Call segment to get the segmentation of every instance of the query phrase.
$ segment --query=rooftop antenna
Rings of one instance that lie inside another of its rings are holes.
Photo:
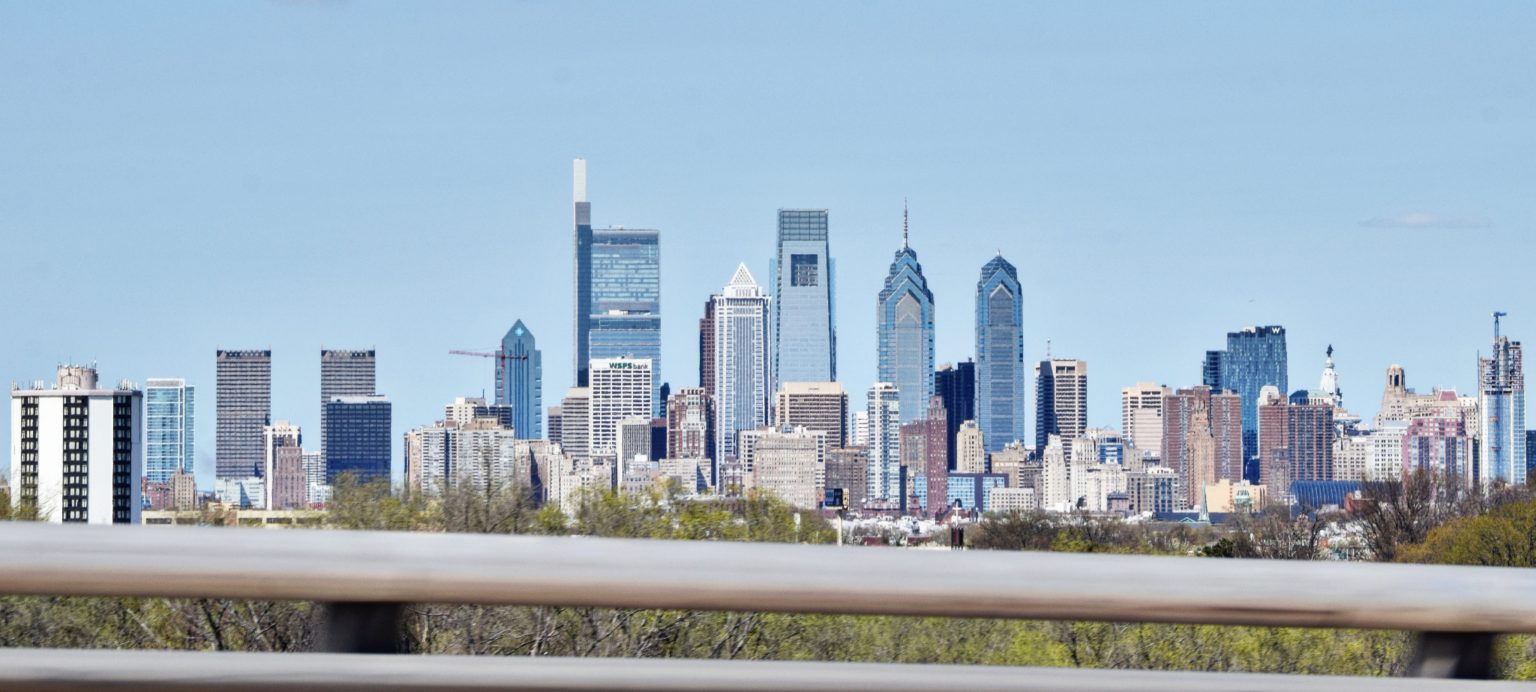
[[[908,249],[909,229],[909,222],[907,198],[904,196],[903,205],[903,249]]]
[[[1046,360],[1049,361],[1051,360],[1051,341],[1049,338],[1047,341],[1046,356]]]
[[[1500,335],[1500,318],[1508,315],[1506,312],[1496,311],[1492,313],[1494,320],[1494,335],[1496,342]]]

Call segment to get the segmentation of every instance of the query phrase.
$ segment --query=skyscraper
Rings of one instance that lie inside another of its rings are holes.
[[[99,388],[94,367],[60,366],[54,387],[46,389],[40,380],[30,389],[12,389],[10,493],[16,505],[34,507],[40,520],[54,523],[139,524],[142,503],[142,477],[144,473],[143,418],[143,394],[126,381],[113,388]]]
[[[263,428],[271,422],[271,350],[217,350],[216,355],[216,479],[232,479],[256,477],[260,475],[263,463]]]
[[[1480,449],[1476,479],[1484,488],[1498,482],[1519,485],[1526,482],[1526,446],[1524,400],[1524,382],[1521,343],[1500,334],[1499,318],[1505,315],[1497,311],[1494,315],[1494,335],[1493,350],[1489,358],[1479,358],[1479,390],[1481,411],[1479,437]]]
[[[1134,386],[1122,388],[1122,428],[1125,436],[1136,448],[1144,453],[1160,454],[1162,443],[1162,426],[1164,399],[1172,391],[1166,386],[1148,382],[1138,382]]]
[[[146,479],[152,483],[169,483],[176,473],[190,474],[194,473],[194,419],[195,405],[194,388],[182,379],[151,378],[147,380],[144,392],[145,447],[144,452]]]
[[[933,296],[928,287],[915,251],[910,248],[905,207],[902,246],[896,253],[878,300],[877,326],[878,336],[878,377],[880,381],[894,385],[899,393],[901,421],[905,423],[922,418],[934,389],[934,315]],[[871,469],[878,465],[872,453]]]
[[[588,460],[592,457],[591,438],[591,415],[592,393],[590,387],[578,387],[569,389],[559,408],[561,413],[560,438],[552,441],[559,443],[564,453],[572,460]]]
[[[1026,399],[1022,323],[1022,297],[1016,269],[999,254],[983,266],[977,285],[975,300],[976,317],[975,352],[977,361],[976,414],[989,452],[999,451],[1009,442],[1023,440],[1025,435]]]
[[[1257,409],[1260,392],[1265,385],[1275,386],[1281,393],[1288,392],[1288,362],[1284,326],[1250,326],[1227,334],[1227,347],[1225,351],[1208,352],[1203,379],[1214,391],[1228,390],[1237,393],[1242,400],[1243,442],[1245,466],[1244,477],[1256,482],[1258,476]]]
[[[327,445],[323,455],[328,484],[334,484],[342,474],[351,474],[356,481],[363,483],[381,480],[387,483],[391,480],[391,443],[392,405],[386,397],[376,395],[335,397],[325,403],[325,418]]]
[[[320,443],[321,453],[325,455],[327,435],[326,416],[326,403],[337,397],[350,397],[369,396],[376,393],[376,351],[372,349],[364,350],[331,350],[321,349],[321,438]]]
[[[1037,412],[1036,443],[1037,449],[1044,449],[1051,434],[1061,436],[1064,452],[1070,460],[1073,440],[1081,436],[1087,430],[1087,361],[1070,359],[1052,359],[1048,357],[1035,366],[1037,385]]]
[[[1164,397],[1161,461],[1163,465],[1178,473],[1186,492],[1185,497],[1190,505],[1200,503],[1198,488],[1224,478],[1235,482],[1242,480],[1243,466],[1241,417],[1241,397],[1234,393],[1213,391],[1209,386],[1202,386],[1178,390]]]
[[[593,233],[591,222],[590,203],[587,198],[586,163],[585,159],[574,159],[573,164],[573,208],[574,268],[573,364],[575,387],[587,387],[591,354],[589,344],[590,319],[592,314],[592,251]]]
[[[669,398],[667,405],[667,448],[664,457],[674,459],[715,460],[715,417],[713,399],[703,388],[682,388]],[[710,477],[708,482],[713,485],[712,473]]]
[[[867,500],[900,501],[903,491],[901,483],[899,445],[901,396],[896,387],[888,382],[876,383],[869,391],[867,398],[867,419],[868,479],[865,496]]]
[[[661,326],[659,232],[654,230],[613,228],[593,230],[591,247],[592,305],[589,321],[588,346],[591,359],[632,358],[650,360],[653,379],[652,401],[659,398],[661,363]]]
[[[264,497],[263,508],[277,510],[301,508],[307,505],[307,479],[303,461],[301,428],[286,421],[278,421],[264,428]]]
[[[711,299],[715,348],[712,392],[717,416],[715,448],[721,459],[738,458],[738,434],[767,424],[772,393],[772,363],[769,351],[770,300],[742,263],[722,291]]]
[[[618,422],[632,417],[649,419],[655,406],[651,398],[655,390],[651,360],[636,358],[593,359],[590,368],[590,420],[588,431],[590,438],[590,456],[613,459],[618,452]],[[566,416],[570,415],[571,399],[567,398],[567,403],[562,405]],[[571,421],[567,419],[564,424],[567,433],[571,433]]]
[[[496,380],[498,389],[494,403],[511,407],[512,418],[511,424],[517,439],[540,439],[543,433],[542,382],[542,355],[536,344],[535,337],[519,318],[504,336],[496,363],[497,371]]]
[[[828,252],[828,210],[779,209],[778,225],[773,324],[774,342],[774,378],[776,382],[826,382],[836,380],[836,345],[832,264]]]
[[[957,446],[957,436],[963,423],[977,420],[977,391],[975,362],[969,360],[954,365],[942,364],[935,373],[935,394],[942,399],[945,410],[946,429],[946,452],[949,459],[958,463]]]
[[[1266,386],[1261,393],[1257,414],[1260,473],[1259,480],[1275,498],[1290,494],[1291,482],[1335,480],[1333,452],[1334,444],[1334,406],[1327,400],[1312,400],[1306,391],[1298,392],[1288,399],[1272,386]]]

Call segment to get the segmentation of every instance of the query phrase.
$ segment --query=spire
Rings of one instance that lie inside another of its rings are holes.
[[[576,158],[573,162],[573,201],[576,203],[584,203],[588,201],[587,196],[587,186],[586,181],[587,175],[585,159]]]
[[[909,246],[909,220],[907,199],[904,196],[903,205],[903,249],[907,249]]]
[[[756,286],[755,280],[744,263],[740,263],[737,270],[733,275],[728,285],[741,287],[748,286]]]

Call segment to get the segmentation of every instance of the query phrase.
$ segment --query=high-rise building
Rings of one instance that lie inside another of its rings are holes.
[[[542,353],[537,347],[535,336],[519,318],[504,336],[496,360],[496,404],[510,407],[511,415],[510,425],[518,439],[540,439],[543,435],[542,368]]]
[[[590,366],[590,379],[589,454],[593,457],[614,458],[618,451],[617,439],[619,422],[627,418],[642,417],[648,421],[656,407],[651,398],[655,392],[652,363],[648,358],[606,358],[593,360]],[[567,418],[565,425],[567,433],[571,433],[571,421]],[[570,415],[569,403],[563,406]]]
[[[820,505],[823,493],[820,483],[825,474],[824,461],[826,449],[826,434],[798,427],[787,430],[778,430],[767,428],[742,432],[744,454],[742,459],[745,488],[771,493],[797,508],[814,509]]]
[[[152,378],[147,380],[144,392],[145,447],[144,451],[146,479],[152,483],[170,483],[177,472],[189,475],[194,474],[194,419],[195,403],[194,388],[182,379]]]
[[[1312,401],[1306,391],[1298,392],[1288,400],[1274,386],[1264,386],[1258,405],[1260,481],[1274,496],[1284,497],[1290,493],[1292,481],[1335,481],[1333,458],[1334,444],[1334,405],[1325,401]]]
[[[674,459],[715,459],[714,409],[712,397],[702,388],[683,388],[669,398],[667,406],[667,446],[665,458]]]
[[[939,397],[932,397],[927,412],[928,417],[900,426],[900,452],[902,463],[907,469],[908,478],[923,477],[923,495],[929,503],[922,509],[927,516],[932,516],[944,510],[949,495],[948,481],[951,464],[948,458],[945,441],[947,429],[943,404]]]
[[[934,390],[934,310],[933,299],[915,252],[908,243],[908,226],[904,209],[902,246],[896,253],[878,300],[878,360],[877,367],[879,381],[894,385],[901,398],[901,423],[921,419]]]
[[[836,336],[834,318],[835,299],[832,264],[828,248],[828,210],[779,209],[778,218],[773,325],[774,343],[774,381],[779,382],[823,382],[836,380]]]
[[[975,362],[968,360],[954,365],[946,364],[940,365],[935,374],[935,392],[942,400],[945,408],[947,429],[946,434],[946,444],[948,457],[953,461],[958,459],[956,450],[957,436],[964,422],[977,420],[976,408],[977,392]]]
[[[142,482],[144,472],[143,393],[126,381],[111,389],[99,388],[95,368],[69,365],[58,368],[55,386],[47,389],[40,380],[28,389],[13,388],[11,395],[11,443],[10,494],[13,504],[35,508],[38,519],[54,523],[139,524],[142,504]]]
[[[699,383],[706,393],[714,396],[714,377],[716,366],[716,356],[714,314],[715,303],[712,295],[710,299],[705,301],[704,314],[699,323]]]
[[[264,498],[263,507],[272,510],[282,510],[307,507],[307,480],[303,460],[301,428],[286,421],[278,421],[264,428]]]
[[[769,334],[771,316],[769,299],[742,263],[722,291],[711,299],[715,349],[712,393],[717,417],[715,447],[721,458],[738,458],[738,436],[741,431],[752,430],[767,424],[772,393],[772,364]]]
[[[956,456],[954,462],[954,470],[961,473],[987,473],[985,442],[984,434],[975,421],[965,421],[957,435],[956,444]]]
[[[1500,334],[1499,318],[1505,314],[1495,312],[1494,317],[1494,335],[1493,350],[1489,358],[1478,358],[1480,415],[1479,457],[1474,480],[1486,487],[1499,482],[1520,486],[1526,482],[1526,436],[1524,404],[1524,382],[1521,343]]]
[[[1071,442],[1087,430],[1087,364],[1084,360],[1052,359],[1048,357],[1035,366],[1037,419],[1036,432],[1036,445],[1038,449],[1044,449],[1050,435],[1061,435],[1065,454],[1071,459]]]
[[[1122,426],[1125,436],[1137,449],[1152,453],[1160,453],[1162,445],[1163,410],[1164,400],[1172,391],[1166,386],[1148,382],[1139,382],[1134,385],[1122,389]]]
[[[790,381],[781,383],[776,399],[774,427],[781,429],[799,427],[826,433],[828,445],[835,447],[848,446],[847,424],[849,410],[848,397],[842,386],[836,382],[800,382]]]
[[[850,422],[848,431],[849,447],[868,447],[869,441],[869,418],[867,409],[854,410],[850,415]]]
[[[329,493],[330,487],[327,482],[324,458],[319,451],[304,450],[300,456],[304,471],[306,483],[306,504],[312,506],[325,503],[329,500]]]
[[[899,442],[901,411],[900,393],[894,384],[882,382],[871,387],[867,396],[867,410],[868,430],[866,434],[868,454],[866,500],[900,501],[903,491],[901,484]]]
[[[591,441],[591,400],[592,396],[590,387],[578,387],[569,389],[560,406],[561,414],[560,438],[556,440],[561,446],[566,456],[573,461],[589,460],[592,456]]]
[[[574,159],[573,164],[573,229],[574,243],[573,360],[574,381],[577,388],[587,386],[591,355],[589,343],[590,321],[592,314],[593,295],[592,256],[593,231],[591,223],[591,207],[587,197],[586,164],[585,159]]]
[[[371,396],[377,392],[376,375],[376,351],[372,349],[364,350],[332,350],[322,349],[320,354],[321,364],[320,388],[321,392],[321,434],[320,447],[323,456],[326,449],[326,403],[337,397]]]
[[[258,477],[263,466],[262,430],[271,420],[271,350],[217,350],[216,355],[216,426],[215,477],[232,479]]]
[[[824,488],[831,490],[836,489],[842,491],[845,508],[857,511],[863,506],[868,483],[868,450],[863,447],[831,448],[827,454]]]
[[[1460,418],[1431,417],[1411,419],[1403,436],[1403,473],[1422,472],[1460,482],[1464,487],[1470,482],[1474,440],[1468,433],[1463,422]]]
[[[487,404],[485,399],[480,397],[456,397],[453,402],[445,405],[443,420],[463,425],[467,425],[477,419],[482,418],[492,418],[509,429],[513,427],[513,414],[512,407],[505,405]]]
[[[388,398],[379,395],[335,397],[325,403],[326,447],[323,453],[328,483],[334,485],[338,477],[348,473],[359,483],[391,480],[391,440],[392,406]]]
[[[1205,384],[1217,392],[1224,390],[1235,392],[1241,397],[1245,475],[1249,480],[1258,480],[1257,427],[1257,407],[1261,388],[1267,385],[1274,386],[1282,393],[1290,391],[1288,384],[1288,361],[1284,326],[1250,326],[1227,334],[1227,347],[1225,351],[1208,352],[1205,367]]]
[[[1025,439],[1026,399],[1022,320],[1022,294],[1015,267],[999,254],[983,266],[976,290],[976,416],[991,452],[1000,451],[1008,442]]]
[[[1199,495],[1205,486],[1223,478],[1235,481],[1243,480],[1241,396],[1230,392],[1216,393],[1209,387],[1202,385],[1192,388],[1180,389],[1165,397],[1163,408],[1162,450],[1160,456],[1163,465],[1173,470],[1183,482],[1189,506],[1200,504]]]

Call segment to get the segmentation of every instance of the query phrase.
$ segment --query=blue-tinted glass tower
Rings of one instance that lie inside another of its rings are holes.
[[[983,266],[976,289],[976,415],[988,453],[1000,452],[1009,442],[1024,440],[1026,415],[1026,373],[1024,363],[1021,290],[1015,267],[999,254]]]
[[[503,338],[496,360],[496,391],[495,404],[510,407],[511,424],[518,439],[542,439],[542,372],[541,351],[537,348],[535,337],[519,319]]]
[[[652,366],[653,402],[659,398],[661,357],[659,232],[655,230],[621,229],[597,229],[592,232],[591,259],[591,309],[589,318],[588,349],[591,359],[627,358],[650,359]]]
[[[1520,485],[1526,483],[1527,469],[1524,401],[1523,350],[1520,343],[1500,334],[1499,319],[1505,313],[1494,313],[1494,336],[1493,351],[1488,358],[1479,358],[1479,457],[1475,466],[1475,480],[1484,487],[1497,483]]]
[[[1257,407],[1260,391],[1265,386],[1275,386],[1282,392],[1288,392],[1288,366],[1285,330],[1282,326],[1246,327],[1239,331],[1227,333],[1227,350],[1207,353],[1202,380],[1216,389],[1228,390],[1239,394],[1241,399],[1242,434],[1245,464],[1244,477],[1253,482],[1258,482]]]
[[[326,482],[332,485],[342,473],[351,473],[359,483],[380,480],[389,482],[391,478],[391,404],[387,398],[380,396],[347,396],[336,397],[325,403],[325,431],[327,442],[325,454]]]
[[[823,382],[836,380],[836,346],[832,266],[828,252],[828,210],[782,209],[778,211],[777,255],[774,264],[775,291],[773,304],[774,370],[776,382]]]
[[[934,391],[934,314],[933,297],[927,285],[915,252],[909,246],[906,213],[904,208],[903,245],[897,252],[878,300],[878,381],[894,384],[898,388],[900,421],[904,423],[923,418]]]
[[[152,379],[147,380],[144,392],[144,472],[149,482],[168,483],[177,471],[190,475],[194,468],[194,388],[181,379]]]
[[[591,224],[590,203],[587,198],[586,179],[586,163],[584,159],[576,159],[573,163],[574,249],[574,309],[573,362],[575,387],[586,387],[589,383],[589,336],[592,299],[592,284],[591,253],[593,234]]]

